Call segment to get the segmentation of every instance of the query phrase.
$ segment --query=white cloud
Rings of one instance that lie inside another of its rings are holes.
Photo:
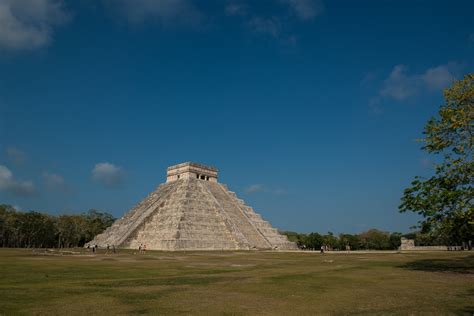
[[[121,184],[123,180],[123,172],[122,168],[107,162],[102,163],[97,163],[92,171],[92,178],[96,181],[101,183],[107,187],[113,187]]]
[[[51,42],[54,31],[54,27],[65,23],[68,19],[68,15],[64,9],[63,2],[58,0],[0,0],[0,48],[13,51],[22,50],[29,50],[45,46]]]
[[[6,166],[0,165],[0,191],[8,192],[15,195],[22,196],[30,196],[35,194],[35,189],[34,185],[32,181],[22,181],[16,180],[13,176],[13,174]]]
[[[7,147],[5,151],[6,153],[7,158],[12,162],[18,165],[20,165],[24,164],[27,160],[27,155],[21,150],[17,148],[13,147]]]
[[[288,192],[285,189],[279,188],[272,191],[272,192],[277,195],[284,195]]]
[[[443,65],[428,69],[422,76],[421,79],[428,88],[433,89],[439,89],[437,90],[443,89],[447,87],[455,80],[455,76],[453,73],[453,69],[448,65]]]
[[[441,90],[448,87],[455,79],[457,74],[462,67],[456,63],[447,63],[449,64],[433,67],[428,69],[422,73],[416,74],[410,74],[407,66],[403,65],[395,65],[390,74],[383,82],[378,94],[371,99],[370,104],[372,106],[377,105],[384,99],[393,99],[401,101],[411,97],[423,91],[430,90]]]
[[[383,87],[380,92],[380,95],[384,97],[390,97],[394,98],[398,100],[402,100],[413,95],[418,91],[419,87],[420,81],[418,76],[412,76],[407,74],[407,67],[403,65],[396,65],[393,69],[388,78],[384,82]]]
[[[259,17],[252,17],[246,24],[253,32],[258,33],[270,35],[275,38],[279,38],[281,30],[281,25],[280,20],[276,17],[267,18]]]
[[[244,191],[245,193],[250,194],[263,192],[272,194],[277,195],[282,195],[286,194],[286,190],[285,190],[281,188],[275,188],[277,189],[270,188],[262,184],[253,184],[248,186],[244,189]]]
[[[62,191],[66,189],[66,184],[64,179],[61,175],[53,173],[45,172],[43,174],[43,179],[48,190],[53,191]]]
[[[237,3],[230,3],[226,5],[225,10],[226,15],[232,16],[245,15],[247,14],[247,6],[243,4]]]
[[[246,187],[244,191],[248,194],[256,193],[257,192],[261,192],[265,191],[265,187],[261,184],[253,184]]]
[[[256,8],[252,8],[252,1],[238,0],[240,1],[230,1],[225,7],[225,15],[232,16],[240,19],[243,26],[253,33],[268,36],[278,40],[283,44],[293,46],[297,43],[297,37],[291,31],[294,20],[290,16],[296,16],[299,20],[304,21],[312,20],[317,16],[324,13],[324,3],[320,0],[275,0],[263,7],[268,9]],[[276,4],[280,4],[279,12],[268,8]]]
[[[147,22],[159,22],[163,24],[179,23],[190,24],[198,23],[200,17],[200,13],[190,0],[103,0],[105,7],[121,17],[125,17],[130,24],[141,24]]]
[[[297,16],[303,20],[310,20],[315,18],[315,17],[324,13],[325,9],[323,2],[319,0],[279,0],[284,3],[290,6],[290,8],[294,11]]]

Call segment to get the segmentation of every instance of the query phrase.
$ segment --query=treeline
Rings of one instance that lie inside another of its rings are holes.
[[[395,232],[391,233],[382,231],[375,229],[371,229],[359,234],[340,234],[337,236],[330,232],[324,235],[315,232],[307,234],[292,232],[288,231],[282,233],[287,236],[290,241],[296,242],[300,249],[319,250],[323,247],[326,249],[335,250],[393,250],[399,248],[401,241],[401,237],[415,239],[415,244],[425,246],[442,244],[442,242],[435,237],[423,234],[419,232],[407,234],[403,234]]]
[[[56,247],[60,248],[81,247],[87,242],[91,240],[98,234],[102,232],[116,220],[111,214],[94,210],[90,210],[85,213],[74,215],[62,215],[56,216],[33,211],[23,212],[17,211],[12,207],[8,205],[0,205],[0,247],[42,248],[44,247],[51,248]]]
[[[11,205],[0,205],[0,247],[35,248],[62,248],[81,247],[112,224],[116,220],[111,214],[93,209],[81,214],[56,216],[34,211],[23,212],[15,210]],[[407,234],[383,232],[374,228],[359,234],[340,234],[336,236],[332,232],[322,235],[315,232],[307,234],[288,231],[284,233],[290,241],[296,242],[300,249],[315,250],[320,250],[322,246],[332,250],[385,250],[398,249],[401,237],[415,239],[415,244],[422,246],[449,244],[448,240],[442,240],[439,236],[418,232]]]

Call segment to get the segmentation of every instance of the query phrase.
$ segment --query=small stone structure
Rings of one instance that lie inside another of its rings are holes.
[[[167,172],[167,182],[175,181],[181,179],[185,179],[194,178],[213,182],[217,182],[217,174],[218,170],[214,167],[210,167],[195,163],[189,162],[168,167]]]
[[[297,249],[296,244],[287,240],[286,236],[282,235],[242,200],[238,198],[234,192],[229,191],[226,185],[217,182],[218,169],[194,163],[188,162],[169,167],[167,171],[167,181],[129,211],[101,234],[85,245],[97,245],[102,248],[111,245],[123,248],[137,248],[141,245],[146,245],[146,249],[165,250],[240,250],[263,249]]]
[[[408,239],[404,237],[401,237],[401,241],[400,250],[414,250],[415,248],[415,240],[413,239]]]
[[[404,237],[401,237],[401,241],[400,250],[424,250],[428,251],[433,250],[448,250],[448,246],[415,246],[415,240],[413,239],[408,239]]]

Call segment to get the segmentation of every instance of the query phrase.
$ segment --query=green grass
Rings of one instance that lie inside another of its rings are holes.
[[[341,254],[254,252],[149,252],[141,256],[125,250],[113,255],[98,254],[93,256],[81,249],[82,254],[50,255],[34,254],[32,250],[18,249],[0,249],[0,315],[20,314],[61,315],[90,314],[223,314],[236,315],[249,314],[270,315],[351,314],[428,315],[461,314],[472,315],[474,311],[474,253],[465,252],[399,253],[361,253]]]

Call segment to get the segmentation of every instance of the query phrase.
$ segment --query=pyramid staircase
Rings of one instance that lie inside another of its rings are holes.
[[[207,181],[193,177],[187,177],[162,184],[142,201],[135,206],[124,216],[86,245],[96,245],[100,247],[112,246],[124,248],[138,248],[141,244],[146,245],[147,249],[166,250],[240,250],[263,249],[296,249],[296,245],[282,235],[250,207],[248,206],[224,185],[216,182]]]

